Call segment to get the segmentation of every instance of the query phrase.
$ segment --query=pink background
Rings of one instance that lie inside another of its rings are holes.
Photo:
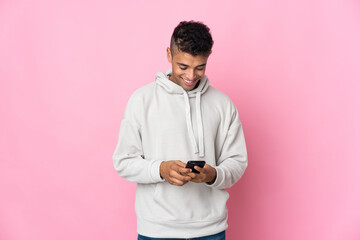
[[[135,239],[137,234],[134,210],[135,185],[120,178],[113,168],[112,157],[124,108],[131,93],[137,88],[154,80],[157,71],[169,69],[165,52],[173,29],[180,20],[201,20],[210,27],[215,41],[213,53],[209,59],[207,71],[211,84],[231,97],[237,106],[244,126],[249,154],[249,166],[243,178],[230,191],[228,240],[301,239],[351,240],[360,239],[360,146],[360,90],[360,2],[347,0],[259,1],[250,0],[238,1],[91,1],[57,0],[19,1],[1,0],[0,5],[0,208],[0,240],[35,239],[39,240],[76,239]]]

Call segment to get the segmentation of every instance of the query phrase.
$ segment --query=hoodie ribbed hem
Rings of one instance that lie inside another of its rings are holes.
[[[221,232],[227,229],[227,215],[221,219],[217,219],[205,221],[188,221],[184,222],[178,221],[159,221],[149,220],[137,217],[137,228],[138,234],[149,237],[158,238],[193,238],[206,236],[216,234]]]

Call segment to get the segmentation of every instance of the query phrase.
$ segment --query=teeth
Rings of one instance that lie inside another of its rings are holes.
[[[192,83],[194,81],[191,81],[183,80],[188,83]]]

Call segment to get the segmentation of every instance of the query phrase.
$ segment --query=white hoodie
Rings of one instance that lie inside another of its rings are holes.
[[[113,155],[113,161],[116,171],[126,180],[137,183],[135,208],[137,217],[137,229],[139,234],[150,237],[165,238],[194,238],[219,233],[227,228],[227,209],[226,205],[229,195],[224,189],[232,186],[243,174],[247,166],[247,153],[243,131],[236,107],[226,95],[210,86],[208,78],[204,75],[196,88],[188,92],[167,78],[170,70],[165,74],[159,71],[155,81],[137,90],[130,98],[122,120],[117,147]],[[217,177],[213,184],[187,182],[184,186],[174,186],[163,180],[160,176],[160,162],[169,160],[180,160],[185,163],[189,160],[204,160],[216,169]]]

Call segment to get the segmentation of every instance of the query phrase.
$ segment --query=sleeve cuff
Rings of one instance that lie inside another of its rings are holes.
[[[166,180],[162,178],[161,179],[160,172],[160,166],[163,161],[161,160],[156,160],[152,163],[150,171],[151,179],[155,182],[163,182]]]
[[[214,187],[216,188],[220,185],[223,180],[224,176],[224,172],[218,167],[215,167],[216,173],[216,178],[214,182],[215,183],[209,184],[205,184],[210,187]]]

